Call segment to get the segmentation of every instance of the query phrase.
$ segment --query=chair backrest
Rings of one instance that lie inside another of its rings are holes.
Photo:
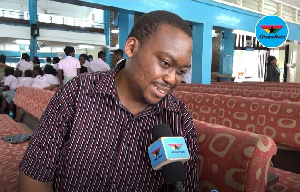
[[[300,103],[295,103],[280,101],[275,101],[258,98],[231,96],[216,94],[181,92],[174,92],[175,97],[176,96],[186,104],[193,118],[199,120],[232,128],[265,135],[273,138],[276,144],[290,148],[300,150]]]
[[[37,119],[41,119],[40,118],[44,112],[50,100],[55,93],[54,91],[51,91],[37,88],[33,87],[24,87],[22,86],[17,88],[15,95],[14,101],[16,105],[24,110],[31,115],[37,118]]]
[[[201,191],[210,191],[213,189],[218,189],[218,191],[264,191],[266,184],[266,178],[268,171],[270,159],[276,152],[276,146],[273,140],[266,136],[256,134],[249,132],[237,130],[196,120],[194,120],[197,133],[199,168],[199,173],[200,185],[202,189]]]

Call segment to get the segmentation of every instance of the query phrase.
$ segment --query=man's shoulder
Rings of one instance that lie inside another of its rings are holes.
[[[180,100],[174,95],[171,93],[172,94],[168,94],[168,99],[167,97],[168,103],[167,101],[168,105],[168,108],[173,111],[177,111],[178,112],[183,113],[187,112],[187,108],[185,104],[185,103]]]

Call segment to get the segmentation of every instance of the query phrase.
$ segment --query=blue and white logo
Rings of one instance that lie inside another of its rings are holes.
[[[271,16],[266,16],[261,18],[256,25],[256,29],[255,31],[257,39],[263,46],[270,48],[274,48],[279,46],[285,42],[288,36],[289,31],[286,23],[283,19],[279,17],[274,15],[269,15]]]

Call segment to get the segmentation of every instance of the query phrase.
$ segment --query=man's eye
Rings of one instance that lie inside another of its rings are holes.
[[[169,67],[171,65],[166,61],[164,60],[160,60],[160,63],[165,67]]]
[[[188,71],[183,70],[180,70],[176,73],[179,75],[183,75]]]

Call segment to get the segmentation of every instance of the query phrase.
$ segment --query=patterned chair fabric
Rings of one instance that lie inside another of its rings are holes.
[[[251,132],[268,136],[274,139],[275,143],[280,146],[295,150],[300,150],[300,103],[294,103],[279,101],[274,102],[274,101],[257,98],[251,98],[235,96],[231,96],[216,94],[197,93],[185,92],[177,92],[179,91],[173,93],[186,104],[193,118],[199,120],[232,128]]]
[[[14,144],[10,145],[10,144],[0,139],[0,192],[13,192],[18,191],[18,184],[19,168],[19,164],[23,156],[28,145],[28,141],[20,144]],[[0,137],[17,134],[23,133],[25,132],[19,124],[14,121],[7,115],[0,115]]]
[[[290,172],[275,168],[271,167],[269,168],[269,172],[275,174],[279,176],[279,182],[272,186],[266,191],[268,192],[299,192],[300,190],[300,175]]]
[[[40,119],[50,100],[55,93],[56,92],[52,91],[31,87],[20,87],[16,90],[15,99],[15,104],[19,107],[26,111],[26,112],[30,114],[38,119]]]
[[[241,191],[256,192],[265,191],[266,187],[266,181],[270,159],[276,152],[276,146],[274,142],[271,138],[262,135],[258,135],[250,132],[236,130],[219,125],[212,124],[200,121],[194,120],[197,132],[199,156],[199,173],[200,183],[202,190],[200,191],[210,191],[213,189],[218,189],[218,191],[225,191],[229,192]]]
[[[264,90],[271,91],[290,92],[295,92],[300,93],[300,91],[299,87],[291,87],[273,86],[267,86],[261,87],[253,85],[243,85],[229,84],[216,83],[212,84],[208,84],[210,85],[202,84],[181,84],[177,89],[177,91],[183,91],[182,88],[185,87],[197,87],[216,88],[220,88],[235,89],[239,89],[256,90]]]
[[[181,91],[190,92],[202,93],[217,94],[231,95],[235,96],[250,97],[254,97],[268,99],[276,101],[283,101],[300,102],[300,93],[294,92],[282,92],[278,91],[262,90],[241,89],[218,88],[197,87],[194,87],[184,86],[180,88]]]

